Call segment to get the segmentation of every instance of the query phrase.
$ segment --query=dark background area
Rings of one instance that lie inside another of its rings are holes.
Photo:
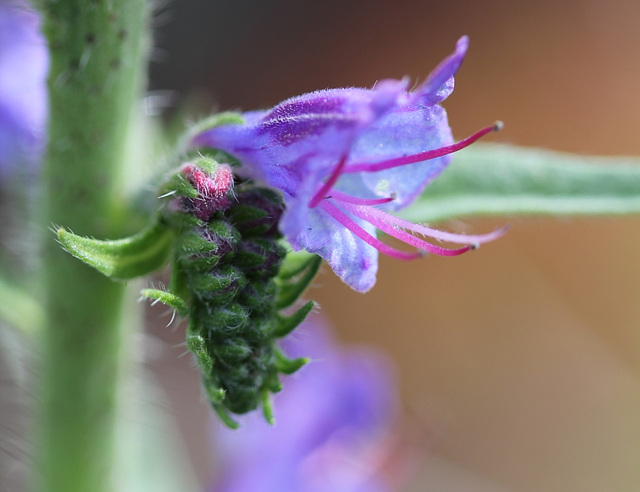
[[[511,231],[501,239],[459,259],[434,258],[408,263],[382,258],[377,286],[366,296],[349,291],[326,266],[308,296],[318,300],[344,342],[382,346],[397,361],[400,389],[408,419],[428,434],[439,436],[432,455],[424,458],[411,490],[460,491],[568,492],[635,491],[640,490],[640,280],[638,219],[532,219],[509,220]],[[206,1],[180,0],[158,7],[150,81],[152,90],[175,90],[175,102],[200,93],[200,111],[266,108],[289,96],[327,87],[372,86],[377,79],[407,75],[420,81],[452,49],[459,36],[469,34],[471,42],[469,54],[457,78],[455,92],[445,103],[455,136],[460,138],[497,119],[505,121],[505,130],[489,140],[588,154],[640,155],[640,83],[640,3],[633,0],[497,1],[395,2]],[[152,364],[169,396],[170,407],[186,440],[189,456],[203,481],[212,473],[207,434],[202,431],[210,415],[190,359],[181,355],[184,329],[165,329],[166,320],[153,324],[152,333],[165,341],[161,354]],[[506,220],[465,220],[465,231],[486,232]]]

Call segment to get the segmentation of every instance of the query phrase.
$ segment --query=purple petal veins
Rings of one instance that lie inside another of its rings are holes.
[[[468,47],[467,36],[458,40],[454,52],[444,59],[421,85],[410,92],[407,79],[379,81],[373,89],[348,88],[318,91],[286,100],[268,111],[244,113],[245,123],[240,125],[222,125],[205,130],[193,139],[193,146],[207,146],[229,152],[243,164],[238,173],[242,176],[265,182],[283,193],[287,206],[278,227],[295,250],[304,249],[322,256],[342,279],[357,291],[363,292],[374,286],[378,252],[402,259],[418,258],[426,252],[446,256],[454,256],[475,248],[477,244],[495,239],[504,233],[504,228],[485,235],[465,236],[442,232],[404,221],[387,213],[408,206],[450,162],[452,153],[469,145],[488,133],[500,129],[500,122],[485,128],[454,144],[445,110],[439,105],[453,90],[455,74],[461,65]],[[411,252],[399,250],[384,243],[375,236],[376,230],[380,230],[419,250]],[[452,249],[429,243],[414,234],[466,245]]]

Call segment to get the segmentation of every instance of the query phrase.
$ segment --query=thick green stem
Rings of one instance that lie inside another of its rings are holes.
[[[147,23],[147,0],[46,0],[39,3],[45,16],[45,31],[51,51],[49,144],[44,175],[43,225],[48,228],[53,224],[64,225],[79,234],[100,237],[114,237],[122,232],[123,226],[117,222],[123,211],[122,188],[126,134],[133,106],[140,91]],[[122,362],[120,346],[120,316],[124,286],[109,280],[64,252],[56,242],[53,233],[43,237],[46,318],[43,340],[44,364],[44,392],[39,452],[40,490],[65,492],[110,490],[119,368]]]

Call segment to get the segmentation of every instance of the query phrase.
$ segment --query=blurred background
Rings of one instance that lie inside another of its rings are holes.
[[[445,492],[640,491],[640,295],[639,219],[508,219],[512,229],[501,239],[461,258],[433,258],[407,263],[382,257],[377,286],[365,296],[351,291],[325,267],[306,296],[317,300],[345,343],[381,346],[396,362],[406,424],[429,441],[408,490]],[[587,154],[640,155],[640,56],[640,3],[634,0],[443,1],[238,1],[183,0],[163,3],[157,11],[150,89],[171,91],[173,104],[199,93],[200,111],[267,108],[290,96],[326,87],[371,86],[378,79],[408,75],[419,81],[450,51],[461,34],[470,35],[470,52],[456,80],[456,91],[445,103],[455,137],[461,138],[500,118],[506,129],[486,140]],[[161,341],[152,364],[168,394],[170,411],[176,418],[191,462],[204,484],[212,477],[209,435],[202,431],[210,416],[190,357],[181,357],[184,327],[166,329],[162,308],[149,312],[151,333]],[[486,232],[506,219],[464,221],[467,232]]]

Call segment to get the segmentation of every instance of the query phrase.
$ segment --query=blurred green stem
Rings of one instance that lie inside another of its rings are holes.
[[[475,216],[614,216],[640,214],[640,157],[584,156],[533,148],[494,144],[476,144],[456,154],[452,163],[439,177],[430,184],[412,205],[400,213],[406,220],[433,222]]]
[[[44,28],[51,50],[49,133],[49,142],[43,182],[44,190],[41,218],[44,231],[55,223],[87,236],[114,237],[124,232],[118,219],[126,209],[122,199],[125,140],[133,107],[139,95],[143,75],[148,6],[146,0],[41,0],[39,5],[45,17]],[[43,234],[45,321],[43,334],[44,380],[38,452],[40,469],[39,490],[62,492],[90,491],[97,492],[110,490],[119,374],[122,363],[120,323],[124,285],[112,282],[62,250],[52,234]]]

